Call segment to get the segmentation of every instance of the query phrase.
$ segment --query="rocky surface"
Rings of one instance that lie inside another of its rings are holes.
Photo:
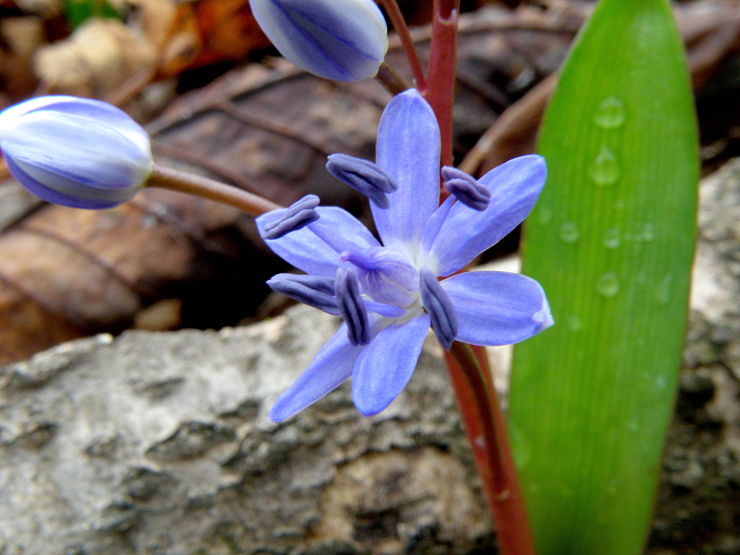
[[[64,345],[36,356],[32,361],[3,368],[0,383],[0,554],[22,553],[292,553],[298,544],[302,553],[354,552],[358,549],[397,554],[410,546],[434,545],[443,551],[468,552],[489,530],[442,362],[432,342],[408,391],[378,418],[360,419],[345,388],[331,395],[316,407],[284,425],[273,425],[265,416],[277,394],[287,387],[336,325],[335,320],[307,307],[296,307],[280,317],[255,326],[212,332],[188,331],[164,334],[130,332],[117,339],[105,335]]]
[[[347,388],[341,388],[293,420],[276,426],[265,416],[276,396],[293,380],[337,324],[334,319],[306,307],[294,307],[281,316],[252,326],[215,332],[186,331],[174,333],[127,332],[117,339],[104,335],[59,346],[26,362],[0,368],[0,554],[196,554],[491,553],[490,526],[440,356],[433,339],[429,342],[410,386],[389,409],[375,418],[360,418],[350,402]],[[740,252],[740,160],[736,160],[702,184],[701,230],[690,326],[676,417],[670,432],[650,550],[655,555],[687,553],[728,554],[740,551],[735,533],[738,478],[737,394],[740,365]]]

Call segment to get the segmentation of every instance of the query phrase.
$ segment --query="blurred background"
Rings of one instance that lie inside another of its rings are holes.
[[[326,82],[304,73],[279,58],[253,20],[247,0],[0,0],[0,108],[38,94],[69,94],[103,99],[122,107],[151,132],[155,156],[161,164],[201,173],[287,204],[309,192],[320,194],[324,204],[340,204],[367,221],[365,201],[329,176],[324,167],[325,156],[335,151],[372,158],[377,120],[390,95],[374,80],[350,84]],[[110,211],[90,212],[45,205],[14,183],[3,166],[0,183],[0,364],[20,360],[62,341],[106,331],[116,333],[126,329],[215,328],[258,320],[283,310],[286,299],[271,296],[263,281],[286,267],[258,241],[251,218],[224,206],[166,191],[146,191],[130,203]],[[478,174],[511,157],[534,151],[538,125],[557,70],[577,30],[595,3],[577,0],[497,1],[463,0],[455,122],[455,157],[467,170]],[[740,10],[735,0],[692,0],[673,4],[689,55],[701,126],[702,160],[706,174],[740,153]],[[431,0],[400,1],[424,57],[429,37],[428,22]],[[517,231],[483,257],[488,260],[517,251]],[[390,63],[401,73],[410,76],[396,41],[391,42]]]

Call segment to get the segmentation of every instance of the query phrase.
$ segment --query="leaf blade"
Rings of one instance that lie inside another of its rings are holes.
[[[667,1],[661,0],[602,0],[572,50],[547,113],[540,141],[540,151],[549,161],[550,178],[526,229],[523,271],[541,282],[548,294],[558,326],[516,348],[511,383],[510,423],[539,550],[543,553],[639,553],[650,517],[663,439],[671,411],[684,334],[695,229],[697,166],[696,126],[683,52]]]

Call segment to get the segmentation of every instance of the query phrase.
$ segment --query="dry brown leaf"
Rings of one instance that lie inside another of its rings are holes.
[[[92,97],[106,97],[137,73],[144,72],[151,73],[157,62],[157,49],[134,28],[130,27],[115,19],[100,19],[94,18],[88,20],[82,25],[66,40],[39,48],[34,57],[34,70],[49,91]]]

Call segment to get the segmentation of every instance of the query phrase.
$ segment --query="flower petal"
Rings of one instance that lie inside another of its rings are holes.
[[[484,211],[479,212],[460,202],[454,204],[442,225],[431,248],[430,258],[436,262],[437,275],[446,276],[458,271],[479,254],[495,244],[522,222],[532,209],[544,185],[546,176],[546,167],[544,159],[537,155],[529,155],[515,158],[491,170],[478,181],[491,191],[490,203]]]
[[[276,422],[282,421],[311,405],[340,385],[350,377],[357,358],[363,349],[350,344],[347,337],[347,325],[342,325],[332,337],[321,349],[308,367],[284,393],[280,395],[270,412],[270,418]]]
[[[250,0],[252,11],[260,26],[283,56],[304,70],[326,78],[342,81],[354,81],[374,76],[385,57],[388,43],[386,23],[381,12],[372,0],[277,0]]]
[[[424,339],[429,328],[429,317],[425,313],[403,324],[386,327],[364,349],[357,360],[352,377],[352,392],[355,405],[363,415],[368,416],[381,412],[397,397],[409,381],[418,361]]]
[[[6,136],[14,121],[22,115],[42,110],[49,113],[54,113],[75,115],[90,120],[96,120],[106,123],[122,134],[130,141],[138,145],[140,149],[148,151],[150,147],[148,135],[128,114],[116,107],[105,102],[93,99],[61,95],[50,95],[30,99],[12,106],[0,113],[0,139]]]
[[[104,209],[113,207],[128,200],[133,196],[137,189],[126,190],[124,189],[114,190],[107,193],[102,189],[97,190],[90,187],[81,187],[78,183],[56,175],[50,175],[43,183],[27,172],[25,164],[17,164],[12,158],[5,156],[6,163],[13,177],[33,194],[46,201],[58,205],[83,209]],[[54,182],[56,188],[52,189],[46,185],[50,180]],[[30,168],[38,176],[44,174],[41,170]],[[94,194],[99,191],[100,195]]]
[[[522,275],[503,272],[469,272],[456,275],[441,282],[442,288],[446,291],[454,306],[458,322],[457,340],[476,345],[503,345],[515,343],[525,340],[553,324],[548,303],[543,290],[537,281]]]
[[[129,188],[133,185],[138,186],[151,170],[152,162],[148,145],[144,148],[137,142],[132,141],[108,122],[66,113],[37,110],[17,118],[6,130],[6,134],[0,143],[6,157],[86,185],[103,189]]]
[[[334,278],[337,267],[341,265],[339,254],[346,250],[361,248],[365,249],[379,246],[378,242],[370,232],[360,221],[343,209],[336,207],[320,207],[315,209],[319,214],[319,219],[305,227],[274,240],[265,241],[274,252],[294,266],[310,274]],[[267,225],[280,215],[279,211],[272,211],[256,218],[257,227],[261,234]]]
[[[385,246],[395,246],[402,250],[410,243],[418,242],[427,220],[437,208],[439,196],[440,172],[440,133],[434,113],[429,105],[416,90],[410,89],[394,98],[385,109],[379,124],[376,152],[376,164],[398,184],[398,190],[387,194],[389,208],[382,208],[371,202],[371,206],[378,231]]]

